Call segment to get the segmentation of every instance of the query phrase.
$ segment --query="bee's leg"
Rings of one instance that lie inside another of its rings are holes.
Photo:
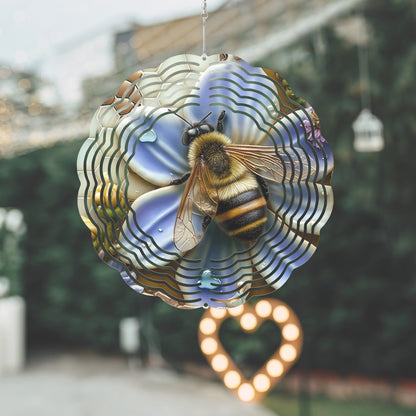
[[[202,222],[202,226],[203,230],[206,230],[209,225],[211,222],[212,218],[210,216],[206,215],[206,217],[205,215]]]
[[[263,195],[267,202],[269,198],[269,191],[268,186],[264,179],[261,177],[256,175],[257,182],[258,182]]]
[[[171,180],[173,181],[169,184],[172,185],[179,185],[183,183],[189,178],[190,174],[190,172],[188,172],[181,177],[182,178]]]
[[[226,112],[224,109],[220,114],[217,121],[216,131],[217,131],[221,133],[223,132],[224,128],[223,120],[225,116]]]

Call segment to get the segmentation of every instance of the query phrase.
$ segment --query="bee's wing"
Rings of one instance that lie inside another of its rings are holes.
[[[201,161],[197,159],[187,183],[179,206],[174,229],[174,242],[177,249],[183,252],[190,250],[200,242],[210,221],[216,214],[218,203],[218,195],[216,187],[213,185],[209,175],[209,171],[205,169]]]
[[[304,180],[311,176],[315,171],[308,160],[301,148],[286,148],[278,147],[276,152],[276,148],[272,146],[242,145],[227,145],[226,150],[229,156],[237,160],[253,173],[267,180],[280,183],[287,182],[295,182]]]

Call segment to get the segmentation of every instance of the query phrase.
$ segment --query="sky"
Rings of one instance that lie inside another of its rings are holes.
[[[17,68],[35,68],[42,61],[55,54],[91,36],[98,35],[104,31],[113,30],[134,22],[144,24],[202,12],[203,0],[56,0],[1,0],[0,27],[0,65],[11,65]],[[218,7],[225,0],[207,0],[208,13]]]

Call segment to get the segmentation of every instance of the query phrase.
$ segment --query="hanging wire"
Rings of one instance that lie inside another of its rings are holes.
[[[361,28],[356,29],[359,34],[359,39],[357,40],[358,58],[359,76],[360,80],[361,100],[362,109],[367,109],[371,111],[370,81],[369,70],[369,52],[368,48],[369,44],[369,35],[367,26],[365,20],[364,16],[358,16],[362,18]]]
[[[203,0],[202,9],[202,15],[201,13],[202,19],[202,59],[205,60],[207,59],[206,48],[206,21],[208,17],[207,8],[207,1]]]
[[[358,45],[358,52],[359,70],[361,89],[361,103],[363,109],[367,109],[371,111],[370,85],[369,70],[369,64],[368,49],[366,44]]]

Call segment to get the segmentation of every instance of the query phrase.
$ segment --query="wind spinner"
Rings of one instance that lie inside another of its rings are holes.
[[[333,155],[321,132],[319,118],[311,105],[294,94],[286,81],[275,71],[253,66],[236,56],[225,54],[205,55],[205,45],[203,56],[184,54],[168,58],[156,68],[139,70],[124,81],[117,93],[99,107],[92,119],[90,135],[79,152],[77,167],[80,183],[78,205],[81,218],[90,230],[94,248],[103,261],[118,271],[127,284],[137,292],[158,297],[177,308],[230,308],[243,304],[252,296],[269,294],[281,287],[295,269],[308,261],[316,249],[321,229],[331,215],[333,197],[330,181],[333,168]]]

